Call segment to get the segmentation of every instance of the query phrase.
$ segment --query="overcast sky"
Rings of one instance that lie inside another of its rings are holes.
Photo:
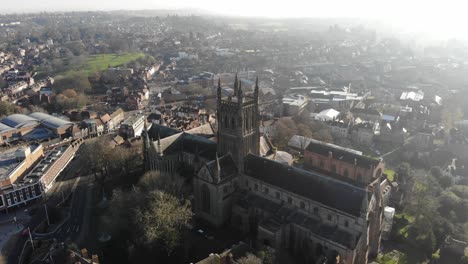
[[[415,31],[432,32],[442,36],[460,36],[468,34],[468,16],[466,12],[468,5],[467,0],[288,0],[284,1],[274,0],[237,0],[233,1],[219,0],[44,0],[40,1],[36,0],[1,0],[1,12],[61,11],[66,10],[105,10],[128,9],[138,10],[145,9],[161,9],[194,8],[205,10],[227,15],[282,17],[346,17],[377,18],[406,27]]]

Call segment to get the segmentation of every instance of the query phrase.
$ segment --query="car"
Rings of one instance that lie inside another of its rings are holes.
[[[214,238],[213,236],[208,234],[202,229],[193,228],[192,231],[192,232],[196,233],[196,234],[201,236],[206,239],[211,240],[215,239]]]

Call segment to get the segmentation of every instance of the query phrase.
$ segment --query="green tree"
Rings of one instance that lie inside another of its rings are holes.
[[[448,175],[443,175],[442,177],[438,178],[438,181],[441,187],[445,189],[453,185],[452,177]]]

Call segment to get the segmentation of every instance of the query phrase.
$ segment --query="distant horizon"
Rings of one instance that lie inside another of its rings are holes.
[[[324,2],[301,0],[290,0],[286,3],[279,3],[267,1],[257,1],[239,0],[235,3],[219,0],[200,0],[195,2],[187,0],[183,0],[168,2],[156,0],[84,0],[76,1],[46,0],[39,2],[32,0],[20,0],[4,3],[0,14],[4,15],[13,14],[23,14],[47,12],[80,12],[153,11],[177,12],[203,14],[217,16],[277,19],[356,19],[364,21],[381,21],[392,27],[411,33],[420,33],[441,39],[456,38],[465,39],[468,34],[468,29],[463,25],[468,24],[468,19],[464,14],[467,4],[454,0],[416,0],[410,1],[396,0],[391,3],[368,0],[357,0],[353,1],[341,0],[331,0]]]

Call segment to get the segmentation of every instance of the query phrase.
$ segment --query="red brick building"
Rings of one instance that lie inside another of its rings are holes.
[[[367,185],[372,182],[384,172],[385,166],[383,161],[379,159],[363,156],[361,152],[322,142],[312,141],[307,147],[304,154],[305,167],[312,170],[326,172],[331,175],[337,177],[344,177],[353,181]]]

